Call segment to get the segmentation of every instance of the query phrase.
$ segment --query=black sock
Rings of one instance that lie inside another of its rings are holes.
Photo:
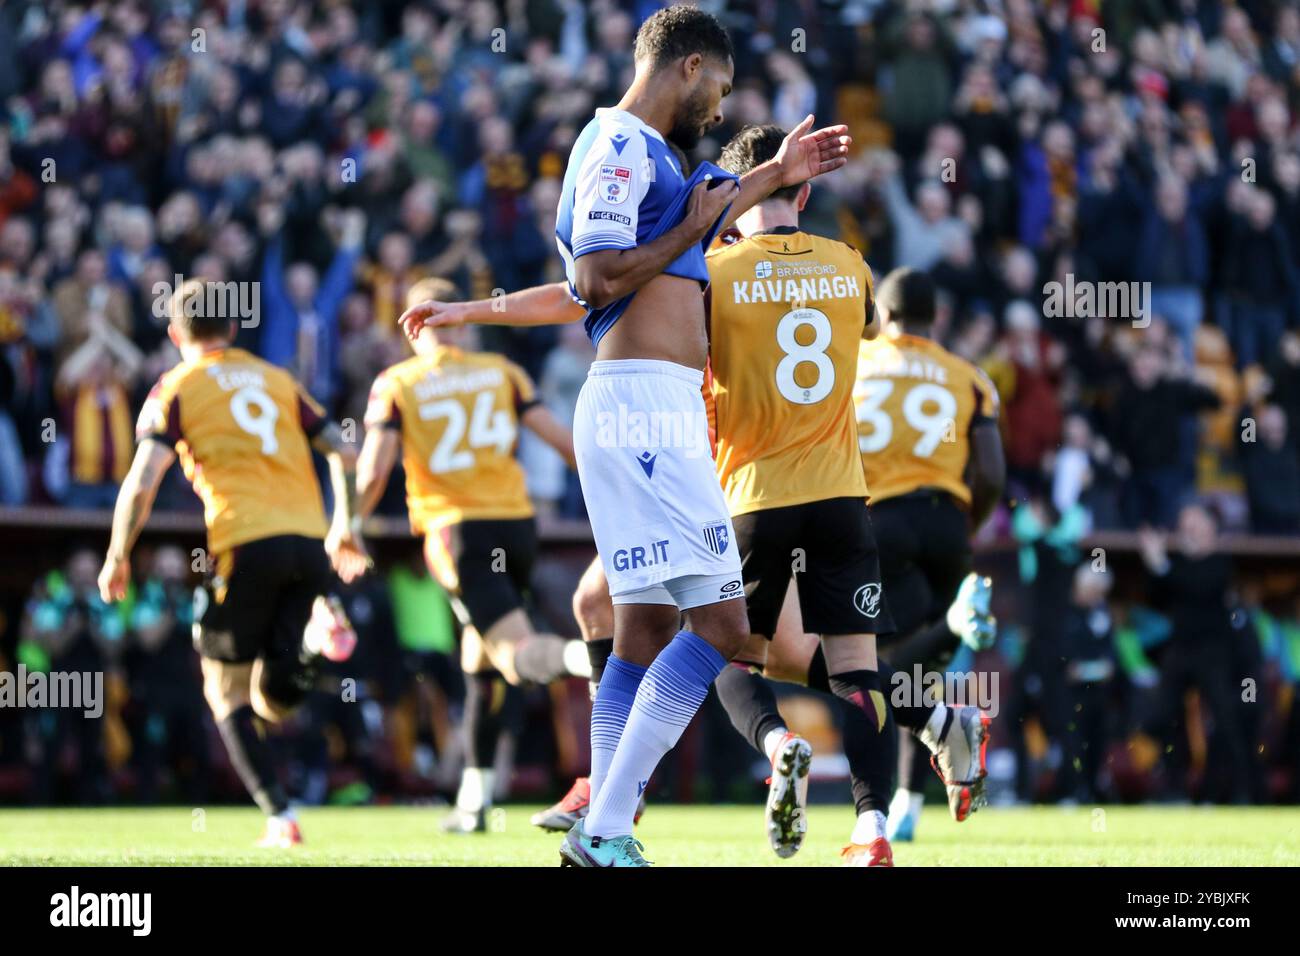
[[[845,754],[850,764],[852,788],[858,813],[874,810],[886,813],[890,799],[896,754],[889,708],[880,687],[880,674],[875,671],[860,670],[831,675],[828,680],[832,692],[847,703],[845,739]],[[855,719],[860,722],[857,728],[849,729]]]
[[[243,705],[216,723],[233,767],[258,806],[268,815],[280,814],[288,810],[288,801],[276,775],[269,746],[257,727],[257,718],[251,705]]]
[[[806,685],[809,689],[832,695],[829,679],[829,675],[823,650],[819,643],[810,662]]]
[[[586,646],[592,673],[589,679],[589,686],[593,702],[605,668],[609,658],[613,653],[614,642],[612,637],[598,638],[586,642]]]
[[[497,671],[487,671],[481,673],[465,675],[466,687],[464,706],[463,730],[466,742],[466,765],[473,768],[490,769],[494,766],[497,743],[502,726],[502,710],[505,694],[505,681]]]
[[[785,725],[779,713],[774,693],[768,681],[745,665],[734,662],[724,668],[714,683],[719,698],[735,729],[765,757],[764,740],[769,732],[782,729]]]
[[[880,676],[883,686],[888,688],[887,699],[894,717],[900,726],[917,733],[925,727],[934,710],[934,704],[927,702],[923,687],[920,694],[915,694],[911,671],[896,671],[882,659],[878,664]]]
[[[514,655],[514,665],[516,672],[521,680],[540,685],[545,685],[568,674],[563,657],[568,640],[553,636],[534,635],[525,639],[516,647]]]

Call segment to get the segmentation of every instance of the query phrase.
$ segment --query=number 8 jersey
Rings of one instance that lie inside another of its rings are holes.
[[[209,550],[219,554],[252,540],[288,534],[324,539],[326,527],[322,498],[307,440],[326,426],[325,414],[288,372],[237,348],[224,348],[207,352],[198,360],[181,363],[161,376],[144,403],[136,428],[137,441],[158,440],[175,447],[187,478],[204,504]]]
[[[412,530],[423,535],[462,520],[527,518],[533,515],[522,468],[514,457],[520,415],[538,403],[532,382],[522,369],[497,354],[467,352],[444,344],[428,355],[417,355],[383,371],[372,386],[365,419],[366,428],[383,427],[397,429],[401,435],[409,517]]]
[[[969,432],[980,421],[997,420],[998,398],[994,385],[980,369],[928,339],[905,334],[892,337],[882,334],[877,340],[861,342],[855,393],[863,466],[875,501],[901,496],[924,487],[942,489],[969,507],[971,495],[963,477],[970,453]]]
[[[710,279],[710,372],[707,390],[716,424],[718,473],[732,515],[840,497],[867,497],[867,486],[857,448],[857,432],[852,400],[858,345],[872,305],[872,273],[858,252],[846,244],[783,226],[714,248],[708,255]]]

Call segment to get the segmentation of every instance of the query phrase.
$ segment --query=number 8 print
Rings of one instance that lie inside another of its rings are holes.
[[[814,404],[826,398],[834,388],[835,372],[833,363],[826,353],[832,341],[832,331],[830,321],[824,313],[816,309],[802,308],[786,313],[776,325],[777,344],[786,355],[777,366],[775,377],[778,390],[783,397],[796,404]],[[795,369],[803,363],[814,364],[818,373],[816,381],[807,387],[799,386],[795,380]],[[806,345],[799,344],[796,338],[797,329],[809,325],[814,331],[814,340]]]

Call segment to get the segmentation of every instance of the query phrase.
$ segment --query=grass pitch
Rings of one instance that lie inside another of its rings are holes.
[[[527,822],[535,806],[510,805],[494,811],[493,832],[471,836],[444,836],[437,827],[444,810],[426,807],[311,808],[300,812],[306,844],[293,851],[260,850],[251,845],[261,832],[261,815],[253,808],[71,809],[0,810],[0,865],[73,866],[280,865],[557,866],[560,835],[543,833]],[[984,809],[959,826],[940,807],[926,809],[916,842],[894,846],[898,866],[1300,866],[1300,808],[1105,807]],[[810,811],[809,836],[797,857],[781,862],[768,849],[759,805],[704,807],[651,806],[637,831],[652,861],[667,866],[821,866],[837,864],[854,818],[849,806],[814,806]]]

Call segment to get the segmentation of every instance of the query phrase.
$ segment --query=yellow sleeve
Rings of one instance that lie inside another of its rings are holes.
[[[506,371],[514,392],[516,414],[521,415],[535,405],[539,404],[536,387],[531,378],[521,367],[512,362],[506,361]]]
[[[173,447],[181,438],[179,404],[176,387],[169,383],[167,374],[164,374],[151,389],[143,405],[136,424],[135,435],[137,443],[147,440],[156,440]]]
[[[401,429],[401,414],[396,399],[397,386],[391,375],[386,371],[379,374],[372,385],[369,395],[364,420],[367,429],[383,427]]]

